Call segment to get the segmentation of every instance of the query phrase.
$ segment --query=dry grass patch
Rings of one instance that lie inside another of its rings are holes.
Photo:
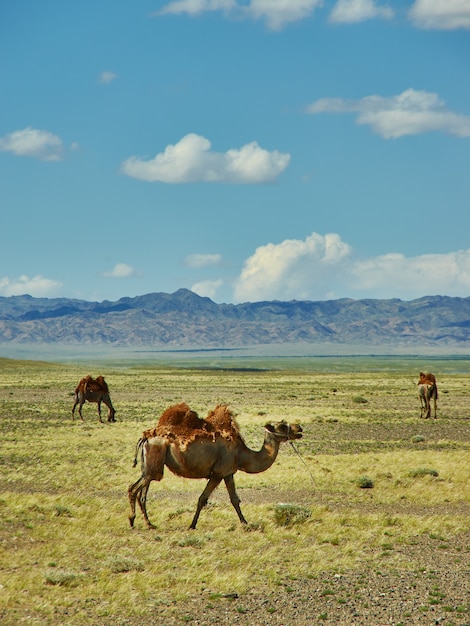
[[[463,374],[447,376],[438,421],[420,420],[414,365],[388,372],[387,390],[383,390],[383,371],[285,371],[237,372],[140,368],[89,368],[0,361],[0,427],[2,436],[0,512],[0,616],[6,624],[28,619],[41,623],[144,623],[150,615],[172,616],[175,604],[195,597],[220,598],[285,587],[287,580],[312,581],[323,572],[355,571],[365,567],[413,571],[419,556],[410,560],[409,548],[424,540],[444,553],[470,531],[468,472],[470,457],[470,424],[466,406],[470,378]],[[216,491],[200,519],[197,531],[187,531],[205,481],[182,480],[167,471],[162,483],[151,483],[147,506],[156,531],[147,531],[139,511],[134,531],[129,528],[127,486],[138,478],[139,468],[132,469],[135,445],[143,430],[154,425],[165,407],[184,399],[203,416],[218,402],[227,402],[235,409],[246,443],[255,450],[262,445],[264,423],[283,419],[302,422],[304,437],[294,448],[284,443],[274,466],[260,475],[237,474],[236,481],[248,527],[240,525],[223,485]],[[72,391],[81,376],[87,373],[106,375],[119,422],[99,424],[95,406],[84,407],[85,422],[71,420]],[[357,488],[362,476],[373,481],[373,489]],[[353,401],[356,396],[368,399],[367,403]]]

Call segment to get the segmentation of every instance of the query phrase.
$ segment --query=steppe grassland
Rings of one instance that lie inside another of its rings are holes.
[[[431,365],[438,377],[440,392],[438,420],[421,420],[415,386],[421,362],[378,362],[358,359],[352,366],[336,361],[312,362],[311,369],[255,370],[199,369],[140,366],[68,366],[46,363],[0,360],[0,409],[2,485],[0,500],[2,567],[0,574],[0,615],[18,622],[28,618],[46,621],[74,608],[77,624],[83,615],[98,621],[107,616],[144,616],[154,608],[205,590],[214,593],[241,593],[255,586],[274,586],[294,577],[310,577],[323,570],[341,571],[369,563],[371,567],[414,567],[406,558],[406,546],[424,534],[435,537],[437,547],[470,530],[470,519],[458,507],[469,502],[468,469],[470,458],[470,376],[467,362],[436,361]],[[162,483],[151,483],[148,500],[149,515],[158,529],[146,531],[139,511],[134,531],[129,530],[127,488],[141,473],[132,467],[135,444],[143,429],[153,426],[166,406],[184,400],[202,416],[219,402],[231,404],[248,446],[257,450],[262,444],[264,423],[281,419],[302,423],[305,437],[292,448],[285,443],[273,468],[260,475],[237,474],[236,481],[248,527],[241,527],[223,486],[216,490],[195,531],[187,531],[204,482],[180,479],[167,471]],[[118,419],[115,424],[99,423],[95,405],[84,406],[84,421],[70,419],[74,387],[82,375],[103,373],[109,384]],[[276,521],[276,508],[280,502],[308,514],[284,526]],[[366,476],[372,488],[359,487]]]

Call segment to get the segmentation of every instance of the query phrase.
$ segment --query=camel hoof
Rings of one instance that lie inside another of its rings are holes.
[[[135,515],[133,516],[129,516],[129,523],[131,528],[133,528],[134,527]]]

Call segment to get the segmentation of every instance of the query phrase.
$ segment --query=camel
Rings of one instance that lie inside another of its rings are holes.
[[[432,415],[431,404],[431,400],[433,400],[434,410],[434,418],[437,418],[437,404],[438,394],[437,383],[435,375],[429,372],[420,372],[418,384],[418,395],[420,399],[421,409],[421,417],[430,418]]]
[[[149,520],[146,508],[146,498],[151,480],[162,481],[165,466],[176,475],[186,478],[207,479],[206,487],[200,495],[190,529],[195,529],[202,509],[207,503],[211,494],[223,480],[227,489],[231,502],[242,524],[248,524],[240,509],[240,501],[235,488],[234,474],[239,470],[249,473],[259,473],[268,469],[276,460],[281,443],[302,438],[302,427],[297,424],[289,424],[284,421],[265,425],[265,436],[262,448],[258,451],[253,451],[246,446],[233,415],[227,405],[219,405],[209,413],[206,419],[201,419],[185,402],[168,408],[162,415],[156,427],[143,432],[143,436],[137,443],[134,463],[136,467],[139,450],[141,455],[142,475],[137,481],[129,486],[128,493],[131,507],[130,526],[134,526],[136,503],[137,499],[148,529],[156,528]]]
[[[75,395],[74,404],[72,410],[72,417],[74,420],[75,408],[79,404],[79,415],[83,422],[82,409],[83,404],[87,401],[97,403],[98,413],[100,422],[103,422],[101,415],[101,403],[103,403],[109,408],[108,417],[108,422],[115,422],[115,410],[112,404],[107,383],[101,375],[94,379],[89,375],[80,380],[75,390]]]

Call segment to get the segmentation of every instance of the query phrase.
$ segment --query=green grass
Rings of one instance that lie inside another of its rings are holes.
[[[459,362],[442,361],[438,420],[422,420],[415,386],[421,363],[391,360],[390,372],[384,372],[386,359],[377,371],[362,358],[360,367],[344,368],[338,360],[329,362],[330,371],[321,371],[317,361],[312,369],[283,369],[245,370],[172,368],[125,365],[85,367],[0,359],[0,410],[2,487],[0,494],[0,616],[16,624],[29,618],[38,623],[100,623],[112,618],[146,620],[152,611],[204,590],[214,594],[242,593],[257,586],[274,587],[290,577],[312,577],[323,571],[342,571],[380,562],[382,567],[414,567],[406,558],[406,545],[421,536],[437,537],[436,548],[470,529],[469,517],[459,512],[458,504],[468,501],[470,375]],[[157,529],[148,531],[138,510],[134,530],[129,529],[127,488],[141,473],[132,467],[136,442],[144,429],[154,425],[166,406],[184,400],[202,416],[219,402],[228,402],[236,413],[247,444],[257,450],[262,444],[264,423],[281,419],[301,422],[305,436],[292,447],[284,445],[273,468],[259,475],[236,474],[236,481],[248,527],[240,525],[223,486],[219,487],[202,513],[196,531],[187,530],[205,482],[180,479],[167,471],[162,482],[150,484],[148,512]],[[71,419],[72,392],[79,379],[86,374],[105,374],[117,412],[116,424],[99,423],[95,405],[84,405],[84,421]],[[358,488],[367,477],[374,489]]]

